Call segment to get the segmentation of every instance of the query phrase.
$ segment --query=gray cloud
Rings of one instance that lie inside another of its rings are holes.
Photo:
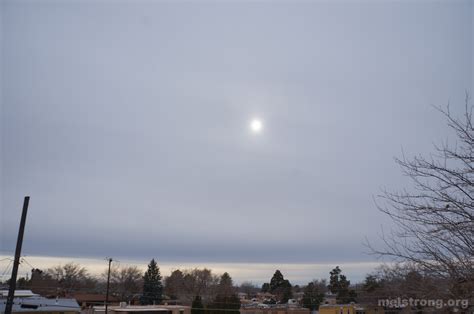
[[[366,236],[376,242],[381,224],[390,224],[376,210],[371,197],[383,186],[398,188],[406,183],[392,159],[403,149],[410,154],[430,152],[432,141],[447,139],[443,120],[429,105],[451,102],[454,111],[461,107],[465,90],[472,88],[472,3],[465,1],[438,3],[417,2],[281,3],[198,3],[104,2],[4,1],[2,5],[2,200],[1,251],[13,251],[22,198],[26,193],[32,196],[24,251],[39,255],[116,256],[139,258],[157,256],[162,260],[234,262],[348,262],[372,260],[361,244]],[[258,136],[248,133],[248,121],[256,115],[264,121],[264,132]]]

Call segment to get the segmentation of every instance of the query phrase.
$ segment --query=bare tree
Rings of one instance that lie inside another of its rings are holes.
[[[134,266],[126,266],[122,267],[116,266],[111,267],[110,279],[111,289],[111,293],[119,297],[121,301],[131,301],[134,295],[138,295],[142,292],[143,282],[143,273],[138,267]],[[107,277],[107,269],[102,275],[105,281]]]
[[[448,105],[447,109],[437,108],[446,119],[449,127],[454,133],[457,139],[455,144],[434,145],[434,152],[427,157],[419,155],[411,159],[404,157],[396,160],[402,171],[413,183],[413,188],[397,192],[386,191],[381,195],[382,203],[378,202],[377,207],[395,222],[397,227],[388,234],[382,235],[385,245],[383,249],[371,247],[372,251],[381,257],[386,256],[402,262],[408,262],[424,273],[439,278],[443,278],[451,282],[450,293],[454,297],[470,296],[474,285],[474,224],[473,220],[474,210],[474,129],[472,123],[472,108],[469,104],[469,98],[466,94],[464,117],[458,118],[452,115]]]
[[[166,296],[174,300],[177,300],[184,289],[184,276],[182,271],[178,269],[172,272],[170,276],[166,277],[164,280],[165,289],[164,289]]]
[[[59,290],[59,293],[66,295],[70,293],[78,291],[85,288],[91,288],[95,286],[96,282],[93,278],[88,275],[87,269],[77,264],[71,262],[64,265],[59,265],[54,267],[47,270],[46,273],[57,282],[57,286]]]
[[[374,272],[367,275],[364,282],[359,289],[357,293],[357,300],[362,303],[371,303],[376,304],[377,300],[397,297],[421,299],[437,299],[447,297],[445,293],[448,289],[446,280],[423,274],[423,272],[418,271],[416,266],[409,263],[390,265],[382,265]]]
[[[246,293],[247,295],[247,297],[254,297],[260,290],[260,288],[255,284],[249,281],[246,281],[241,283],[238,289],[239,292]]]
[[[168,296],[176,299],[187,304],[190,304],[196,296],[201,296],[203,304],[208,304],[218,293],[219,276],[213,274],[211,270],[205,268],[203,269],[194,269],[174,270],[170,276],[165,278],[165,291]]]
[[[194,269],[184,271],[184,278],[185,294],[184,296],[187,301],[192,301],[192,298],[197,295],[201,296],[203,303],[207,304],[214,299],[217,294],[218,290],[219,276],[212,273],[211,269],[199,269]]]
[[[323,293],[325,293],[327,292],[327,288],[328,284],[326,279],[313,279],[311,282],[313,283],[314,287],[318,287],[316,288]]]
[[[45,296],[49,296],[54,295],[57,291],[57,282],[48,274],[39,269],[35,268],[31,270],[31,277],[30,282],[31,290],[35,293]]]

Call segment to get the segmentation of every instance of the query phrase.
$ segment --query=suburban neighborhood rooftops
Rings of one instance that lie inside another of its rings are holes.
[[[30,290],[15,290],[14,295],[16,297],[28,297],[39,296],[39,295],[34,293]],[[0,290],[0,297],[2,297],[7,298],[8,296],[9,291],[7,290]]]

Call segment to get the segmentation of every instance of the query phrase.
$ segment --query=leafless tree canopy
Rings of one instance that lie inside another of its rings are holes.
[[[112,266],[110,274],[110,288],[113,295],[117,296],[123,301],[130,301],[133,297],[142,293],[143,283],[143,273],[138,267],[134,266]],[[103,282],[107,280],[107,271],[106,269],[102,275]]]
[[[208,303],[216,296],[219,289],[219,275],[213,274],[211,270],[205,268],[201,269],[194,269],[174,270],[170,276],[165,278],[165,292],[167,296],[173,299],[177,299],[182,302],[190,304],[195,296],[201,296],[204,303]]]
[[[95,281],[90,277],[86,269],[77,264],[71,262],[64,265],[59,265],[49,269],[45,272],[48,276],[56,281],[61,293],[66,295],[75,291],[77,291],[85,288],[89,288],[95,285]]]
[[[396,223],[397,228],[389,234],[384,234],[385,249],[372,248],[373,252],[381,256],[387,256],[399,261],[410,262],[426,273],[450,280],[455,288],[450,292],[459,295],[469,293],[474,281],[474,244],[474,225],[473,221],[474,209],[474,131],[472,123],[472,108],[469,104],[469,97],[466,97],[464,116],[459,118],[452,115],[449,109],[436,108],[446,119],[449,127],[455,134],[457,139],[456,143],[447,143],[434,147],[434,153],[428,156],[417,156],[411,159],[404,157],[396,160],[403,172],[413,182],[413,187],[399,192],[384,191],[381,196],[382,202],[378,202],[378,208]]]

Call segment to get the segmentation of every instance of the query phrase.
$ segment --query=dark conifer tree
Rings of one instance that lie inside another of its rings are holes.
[[[148,270],[145,273],[143,279],[143,294],[141,299],[141,303],[145,305],[160,304],[162,300],[163,289],[162,280],[159,268],[155,260],[153,258],[148,266]]]
[[[337,300],[340,303],[344,303],[355,302],[357,295],[355,291],[350,289],[350,281],[346,277],[346,276],[341,274],[341,270],[338,266],[330,272],[330,285],[329,283],[328,288],[332,293],[336,294]]]
[[[302,302],[303,307],[310,309],[312,311],[318,310],[320,305],[323,300],[324,296],[324,293],[320,291],[318,287],[312,282],[311,282],[305,287]]]
[[[271,279],[269,286],[270,289],[270,293],[275,294],[280,304],[281,303],[287,303],[290,298],[292,298],[292,286],[290,282],[284,278],[283,274],[278,270],[276,270],[272,278]]]

